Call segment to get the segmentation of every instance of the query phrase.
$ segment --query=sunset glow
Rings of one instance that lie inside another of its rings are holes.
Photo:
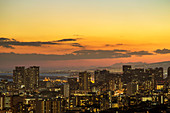
[[[64,58],[56,59],[48,57],[42,60],[38,60],[34,63],[42,66],[55,68],[59,67],[102,66],[108,66],[115,63],[126,62],[145,62],[149,63],[153,62],[168,61],[170,57],[170,6],[170,1],[166,0],[93,0],[18,0],[6,1],[0,0],[0,12],[1,16],[0,21],[0,38],[1,36],[0,45],[0,51],[1,61],[5,63],[1,69],[7,68],[14,65],[29,65],[29,62],[33,62],[35,58],[31,56],[32,60],[28,60],[22,61],[22,59],[18,59],[13,57],[15,60],[8,62],[11,53],[21,55],[26,54],[57,55],[63,55]],[[114,57],[112,56],[113,50],[126,50],[126,53],[115,52]],[[4,53],[8,53],[9,57],[5,56]],[[98,50],[102,50],[101,54]],[[85,51],[87,53],[81,53]],[[107,54],[104,57],[103,54]],[[71,57],[70,55],[76,55]]]

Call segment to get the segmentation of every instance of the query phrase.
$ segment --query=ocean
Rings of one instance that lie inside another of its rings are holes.
[[[71,74],[66,73],[58,74],[54,73],[56,74],[50,74],[40,73],[40,77],[42,78],[43,77],[48,77],[52,76],[50,77],[54,76],[53,77],[55,76],[58,77],[56,76],[61,77],[67,77]],[[0,73],[0,80],[3,79],[7,79],[9,81],[13,81],[12,77],[13,75],[13,73]]]

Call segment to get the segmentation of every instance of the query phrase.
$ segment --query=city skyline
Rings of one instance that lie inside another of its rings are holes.
[[[84,71],[79,71],[71,72],[67,75],[63,75],[59,76],[48,74],[46,72],[46,76],[40,76],[40,67],[35,66],[31,66],[27,68],[24,66],[16,66],[13,72],[13,76],[3,79],[1,77],[0,86],[0,111],[3,113],[7,112],[11,113],[15,113],[19,112],[24,113],[30,112],[35,113],[96,113],[162,113],[169,113],[170,109],[170,105],[169,101],[170,97],[170,67],[168,67],[167,74],[168,76],[165,78],[163,77],[164,73],[163,67],[149,68],[134,68],[130,65],[124,65],[121,67],[123,71],[122,73],[111,72],[105,69],[104,70]],[[9,81],[11,77],[13,78],[13,81]]]
[[[67,1],[65,0],[60,1],[58,0],[35,0],[37,1],[29,0],[30,1],[22,0],[15,0],[13,1],[0,1],[1,10],[0,11],[1,15],[0,22],[1,26],[0,31],[0,60],[4,65],[0,67],[1,70],[6,70],[17,65],[38,65],[44,68],[62,69],[74,67],[74,69],[80,67],[90,67],[94,66],[98,67],[103,66],[109,66],[116,63],[139,62],[153,63],[156,62],[169,61],[170,53],[170,7],[169,9],[170,2],[167,0],[162,1],[158,0],[153,0],[149,1],[145,0],[122,0],[118,1],[114,0],[88,0],[84,1],[72,0]]]

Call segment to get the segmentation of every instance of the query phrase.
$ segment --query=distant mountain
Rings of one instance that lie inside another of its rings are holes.
[[[99,69],[107,69],[112,70],[116,72],[122,72],[122,66],[125,65],[132,65],[132,68],[146,68],[144,69],[149,68],[163,67],[165,72],[166,72],[168,67],[170,67],[170,61],[165,61],[163,62],[150,63],[140,62],[135,62],[121,63],[116,63],[110,66],[106,67],[99,67],[95,68],[95,67],[92,69],[90,70]]]

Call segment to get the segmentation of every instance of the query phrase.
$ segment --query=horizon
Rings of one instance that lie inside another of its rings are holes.
[[[15,68],[16,67],[22,67],[22,66],[26,68],[33,66],[37,66],[40,67],[40,71],[43,72],[55,72],[66,71],[64,72],[71,71],[89,71],[89,70],[93,71],[97,70],[101,70],[105,69],[116,73],[123,72],[122,67],[124,65],[131,65],[133,69],[134,68],[141,68],[145,69],[150,68],[156,68],[163,67],[164,73],[167,73],[167,70],[170,65],[170,61],[164,61],[160,62],[154,62],[150,63],[142,62],[128,62],[122,63],[124,62],[115,63],[110,65],[104,66],[93,66],[72,67],[73,68],[68,67],[58,68],[59,69],[55,68],[46,68],[45,66],[45,68],[38,65],[16,65],[10,68],[1,70],[0,68],[0,73],[8,72],[12,72]],[[166,65],[164,64],[167,63]]]

